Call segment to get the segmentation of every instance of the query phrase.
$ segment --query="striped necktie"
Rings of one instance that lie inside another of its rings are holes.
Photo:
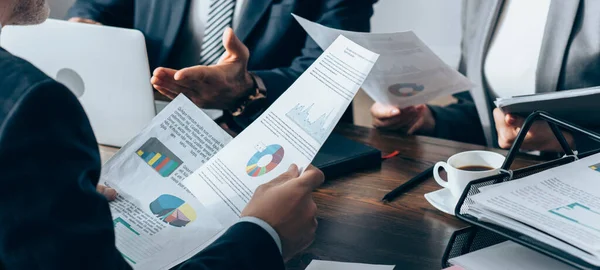
[[[222,36],[227,27],[231,27],[236,3],[236,0],[211,0],[208,18],[201,47],[200,62],[201,65],[209,65],[216,64],[221,56],[225,52],[225,48],[222,45]]]

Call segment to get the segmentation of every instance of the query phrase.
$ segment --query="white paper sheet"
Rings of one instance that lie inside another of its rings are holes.
[[[312,260],[306,269],[307,270],[393,270],[395,266],[391,265],[380,265],[366,264],[354,263],[340,262],[317,260]]]
[[[116,189],[119,194],[117,200],[110,203],[116,237],[117,248],[131,265],[136,269],[167,269],[189,258],[201,250],[210,239],[225,228],[211,214],[180,182],[203,164],[232,139],[230,136],[184,96],[180,95],[155,117],[151,123],[142,132],[129,142],[104,165],[102,170],[101,183]]]
[[[402,108],[408,106],[426,103],[438,97],[447,96],[471,89],[474,85],[468,79],[445,63],[411,31],[392,33],[367,33],[338,30],[320,25],[309,21],[301,17],[294,15],[296,19],[315,42],[323,49],[328,47],[338,35],[342,35],[365,48],[379,54],[379,59],[362,87],[373,100],[388,105],[394,105]]]
[[[523,246],[510,241],[507,241],[502,243],[460,256],[449,260],[451,264],[460,266],[466,270],[478,270],[482,269],[491,270],[504,270],[508,269],[515,270],[575,270],[575,268],[534,251]]]
[[[187,179],[183,183],[222,224],[231,224],[236,221],[258,186],[271,180],[287,170],[291,164],[297,164],[302,171],[310,164],[318,151],[337,123],[364,81],[379,56],[363,48],[341,35],[296,81],[289,89],[256,120],[208,162]]]

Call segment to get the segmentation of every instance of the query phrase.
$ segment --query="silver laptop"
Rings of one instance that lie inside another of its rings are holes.
[[[79,99],[89,118],[96,137],[99,143],[118,147],[122,146],[142,130],[156,114],[150,78],[150,73],[144,37],[141,31],[53,20],[49,20],[42,24],[34,26],[8,26],[3,29],[0,38],[0,45],[13,54],[29,61],[48,75],[67,86]]]

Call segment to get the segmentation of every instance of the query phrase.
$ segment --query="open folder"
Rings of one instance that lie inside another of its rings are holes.
[[[600,114],[598,110],[600,102],[600,87],[586,88],[562,91],[506,98],[498,98],[495,102],[496,106],[501,109],[504,113],[508,113],[526,116],[535,111],[544,111],[550,113],[555,117],[581,125],[588,126],[600,126]]]

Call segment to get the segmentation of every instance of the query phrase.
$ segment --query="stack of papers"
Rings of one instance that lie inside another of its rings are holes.
[[[482,188],[481,193],[470,197],[475,204],[469,206],[467,213],[483,221],[509,228],[573,255],[593,265],[600,266],[600,153],[577,161],[517,180]]]

